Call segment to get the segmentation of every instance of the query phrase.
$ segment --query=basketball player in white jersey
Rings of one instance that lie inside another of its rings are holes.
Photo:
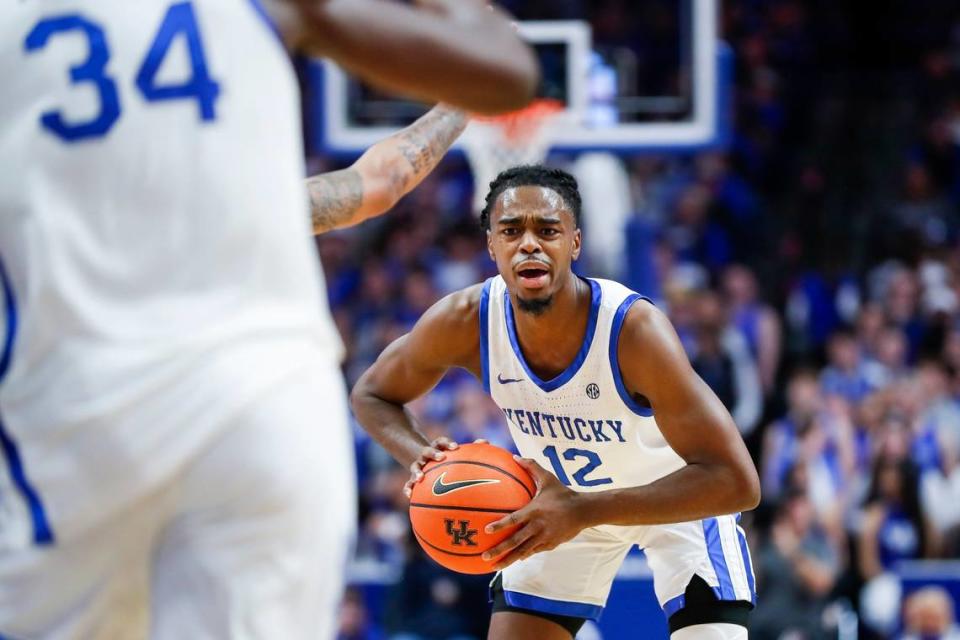
[[[759,479],[729,412],[692,370],[670,321],[648,301],[615,282],[580,278],[570,269],[580,252],[580,200],[574,178],[561,170],[526,165],[502,172],[491,185],[481,222],[487,230],[488,250],[501,275],[446,297],[425,313],[412,330],[389,346],[356,385],[351,398],[358,419],[399,462],[412,467],[411,483],[421,480],[420,466],[456,445],[446,441],[427,443],[403,405],[430,390],[451,366],[475,373],[503,412],[515,442],[540,490],[531,503],[488,528],[521,525],[518,531],[488,553],[502,571],[494,581],[490,639],[567,640],[585,621],[599,616],[620,563],[633,544],[644,549],[654,575],[655,589],[675,639],[745,639],[748,613],[754,601],[754,581],[744,534],[734,514],[759,503]]]
[[[331,638],[353,520],[355,482],[340,369],[340,342],[329,314],[310,230],[321,231],[375,215],[429,172],[463,125],[464,116],[441,106],[343,172],[312,179],[305,190],[299,93],[286,47],[328,54],[346,67],[390,89],[486,112],[522,106],[536,85],[536,64],[505,18],[473,0],[423,2],[427,9],[376,0],[271,1],[266,13],[257,0],[20,0],[4,4],[0,29],[0,293],[0,638]]]

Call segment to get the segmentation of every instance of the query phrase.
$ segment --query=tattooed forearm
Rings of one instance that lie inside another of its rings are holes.
[[[363,220],[384,213],[413,188],[433,169],[466,126],[469,117],[463,112],[442,105],[434,108],[408,127],[371,147],[350,168],[316,176],[307,180],[314,234],[358,223]]]
[[[307,185],[314,233],[318,234],[332,229],[350,224],[360,208],[363,200],[363,181],[359,173],[353,168],[341,170],[315,176],[307,180]]]
[[[410,126],[398,134],[398,149],[414,172],[414,179],[417,183],[436,165],[466,126],[468,120],[465,113],[446,107],[441,106],[435,108]]]

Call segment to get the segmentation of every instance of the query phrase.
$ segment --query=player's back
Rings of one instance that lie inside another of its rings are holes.
[[[121,491],[107,471],[73,475],[92,429],[103,462],[147,477],[175,464],[180,453],[203,445],[215,425],[309,358],[337,358],[340,344],[324,306],[322,283],[310,233],[303,179],[299,99],[294,74],[279,40],[252,0],[42,0],[9,3],[0,22],[0,73],[6,87],[0,105],[0,261],[5,311],[0,329],[0,413],[7,433],[19,446],[19,462],[56,510],[67,511],[87,491]],[[137,464],[142,455],[150,455],[150,465]]]

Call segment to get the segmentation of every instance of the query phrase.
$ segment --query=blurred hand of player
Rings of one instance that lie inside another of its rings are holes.
[[[455,442],[444,436],[435,439],[428,445],[423,447],[418,458],[409,467],[411,474],[410,479],[405,483],[403,491],[405,496],[410,499],[412,495],[413,487],[424,478],[422,469],[425,464],[432,461],[441,461],[446,457],[444,451],[451,451],[456,449],[460,446]],[[476,439],[474,443],[488,443],[483,439]]]
[[[511,536],[483,554],[483,560],[497,559],[494,569],[499,570],[539,552],[550,550],[576,536],[583,528],[579,515],[579,494],[563,485],[558,479],[533,460],[514,456],[518,463],[531,474],[537,486],[537,492],[533,500],[522,508],[487,526],[486,533],[494,533],[505,528],[520,525],[519,529]]]

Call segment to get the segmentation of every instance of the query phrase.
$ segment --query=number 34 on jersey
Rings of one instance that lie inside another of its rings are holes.
[[[67,13],[43,18],[26,34],[23,47],[28,54],[38,55],[57,38],[79,34],[86,40],[86,56],[65,70],[64,82],[96,91],[98,107],[86,117],[69,118],[57,107],[40,114],[39,125],[66,143],[75,143],[106,136],[122,116],[123,109],[116,83],[131,81],[146,101],[152,103],[174,100],[196,100],[200,122],[214,121],[216,117],[215,105],[221,87],[210,75],[204,51],[203,42],[192,3],[182,2],[169,6],[151,43],[145,43],[143,60],[134,79],[114,78],[106,71],[111,55],[109,35],[101,24],[77,13]],[[172,45],[179,38],[185,40],[192,72],[187,80],[179,83],[159,84],[157,74]]]

